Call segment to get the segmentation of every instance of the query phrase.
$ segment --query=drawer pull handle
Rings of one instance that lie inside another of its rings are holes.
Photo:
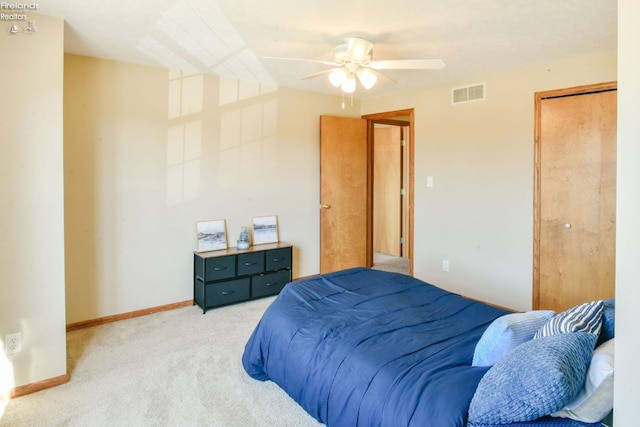
[[[245,262],[244,265],[246,266],[250,266],[255,265],[258,263],[256,262]]]
[[[278,282],[274,282],[276,283],[267,283],[264,285],[268,287],[278,285]]]
[[[227,266],[223,266],[225,267],[214,267],[214,271],[219,271],[226,270],[227,268]]]
[[[284,260],[284,258],[273,258],[273,262],[279,262]]]
[[[222,295],[230,295],[234,293],[236,291],[232,290],[228,290],[230,291],[222,291]]]

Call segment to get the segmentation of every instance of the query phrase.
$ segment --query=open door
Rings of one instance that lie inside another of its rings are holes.
[[[407,166],[403,181],[403,196],[402,200],[403,222],[402,232],[403,234],[402,257],[408,258],[408,274],[413,275],[413,214],[414,172],[413,147],[414,134],[414,109],[407,109],[366,115],[360,119],[356,118],[325,116],[320,116],[320,180],[321,184],[320,201],[320,272],[325,273],[358,266],[373,267],[373,140],[376,123],[403,127],[403,163]]]
[[[320,116],[320,179],[321,183],[320,196],[320,273],[326,273],[359,266],[368,267],[372,264],[372,247],[370,229],[371,216],[369,167],[370,161],[370,153],[367,136],[367,120],[355,118],[324,116]]]

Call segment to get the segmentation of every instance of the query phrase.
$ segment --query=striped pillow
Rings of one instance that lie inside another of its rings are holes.
[[[603,306],[602,321],[602,327],[596,346],[598,346],[611,339],[615,338],[615,299],[611,298],[613,299],[604,300]]]
[[[555,334],[577,332],[586,332],[598,335],[602,326],[603,300],[594,301],[578,305],[567,310],[555,316],[542,326],[535,334],[534,339]]]

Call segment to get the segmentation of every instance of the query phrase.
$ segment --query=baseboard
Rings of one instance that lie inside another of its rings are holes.
[[[14,388],[8,391],[8,398],[11,399],[15,398],[60,385],[69,382],[70,378],[70,374],[65,374],[60,376],[32,383]],[[0,395],[0,398],[6,398],[7,396]]]
[[[193,300],[188,300],[186,301],[180,302],[159,306],[139,310],[120,314],[112,315],[94,319],[71,323],[66,325],[66,332],[100,325],[142,316],[159,312],[166,311],[193,305]],[[300,280],[314,276],[315,275],[292,279],[294,281]]]
[[[77,322],[71,323],[66,325],[66,332],[100,325],[147,315],[164,311],[167,311],[193,305],[193,300],[189,300],[180,302],[138,310],[130,312]],[[45,389],[57,386],[65,383],[70,380],[70,375],[66,374],[61,376],[17,387],[9,391],[8,397],[13,398],[32,393]],[[5,398],[5,396],[0,396],[0,398]]]
[[[80,329],[91,327],[123,320],[147,315],[164,311],[166,311],[193,305],[193,300],[190,300],[181,302],[148,308],[120,314],[112,315],[94,319],[67,324],[66,328],[67,332]]]
[[[108,316],[100,318],[68,324],[66,327],[67,332],[122,320],[175,309],[193,305],[193,300],[186,301],[159,306],[149,308],[121,314]],[[70,378],[70,374],[66,374],[60,376],[37,382],[17,387],[8,391],[8,395],[0,395],[0,399],[11,399],[60,385],[69,382]]]

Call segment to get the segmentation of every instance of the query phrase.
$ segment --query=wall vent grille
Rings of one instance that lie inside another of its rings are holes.
[[[486,99],[486,83],[478,83],[476,84],[468,85],[468,86],[452,88],[452,104],[457,104],[469,102],[482,101]]]

